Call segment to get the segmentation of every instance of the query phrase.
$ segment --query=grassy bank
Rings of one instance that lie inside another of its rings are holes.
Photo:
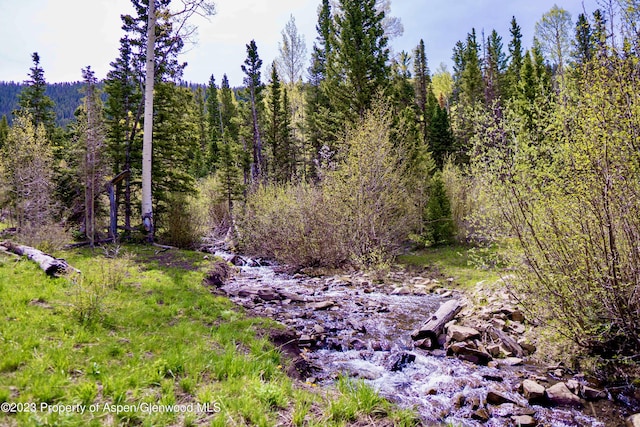
[[[265,331],[278,327],[269,320],[247,317],[225,298],[212,295],[201,283],[211,262],[200,253],[183,251],[155,252],[153,247],[132,247],[116,250],[80,250],[58,254],[83,273],[71,278],[49,279],[34,263],[0,255],[0,402],[4,411],[0,414],[0,425],[56,425],[60,426],[111,425],[203,425],[222,426],[245,425],[347,425],[369,417],[379,418],[384,424],[410,425],[416,421],[412,413],[397,410],[361,384],[341,381],[336,389],[319,391],[291,380],[285,373],[286,361],[267,339]]]
[[[451,284],[467,289],[471,289],[479,282],[484,281],[491,284],[500,278],[499,262],[497,252],[493,249],[480,248],[461,244],[454,244],[430,247],[399,256],[397,261],[403,266],[425,268],[433,270],[437,274],[451,280]]]

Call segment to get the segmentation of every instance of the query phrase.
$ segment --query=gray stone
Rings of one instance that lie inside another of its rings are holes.
[[[530,403],[534,402],[538,402],[544,399],[545,393],[545,388],[541,385],[534,381],[529,379],[523,381],[522,386],[523,395]]]
[[[626,419],[626,427],[640,427],[640,412],[639,414],[635,414]]]
[[[480,337],[480,332],[476,329],[459,325],[454,325],[449,326],[447,332],[447,336],[450,341],[455,341],[460,342],[473,339]]]
[[[605,391],[596,389],[588,386],[583,386],[582,389],[582,397],[587,400],[589,401],[593,401],[607,398],[607,395]]]
[[[582,403],[579,397],[571,392],[565,383],[560,382],[548,388],[546,391],[547,396],[550,402],[555,405],[562,406],[583,407]]]
[[[493,405],[501,405],[506,403],[510,403],[515,404],[517,403],[504,394],[493,390],[492,390],[487,393],[486,400],[489,403]]]
[[[487,353],[470,347],[465,343],[456,343],[458,342],[452,344],[448,347],[447,351],[457,355],[460,358],[467,361],[478,364],[485,365],[492,359],[491,355]]]
[[[500,361],[501,366],[515,366],[522,365],[523,361],[523,359],[515,357],[508,357]]]
[[[532,416],[528,415],[519,415],[517,416],[513,416],[512,419],[516,427],[534,427],[537,425],[537,421]]]
[[[322,301],[311,304],[311,307],[315,310],[325,310],[330,308],[334,306],[336,303],[332,301]]]

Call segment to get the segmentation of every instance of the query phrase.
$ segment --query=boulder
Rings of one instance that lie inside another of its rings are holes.
[[[587,400],[589,401],[593,401],[607,398],[607,395],[605,391],[596,389],[585,385],[585,386],[582,387],[582,397]]]
[[[455,324],[448,327],[447,332],[447,340],[452,341],[460,342],[475,339],[480,337],[480,332],[476,329]]]
[[[516,402],[504,394],[493,390],[490,390],[487,394],[486,399],[487,403],[489,403],[493,405],[501,405],[507,403],[516,404]]]
[[[639,414],[635,414],[626,419],[626,427],[640,427],[640,412]]]
[[[570,406],[579,408],[583,406],[581,401],[579,397],[571,392],[567,386],[564,382],[560,382],[546,389],[546,396],[552,404],[560,406]]]
[[[531,403],[535,403],[539,402],[543,400],[545,396],[545,387],[532,380],[528,379],[523,381],[522,386],[522,391],[525,398]]]
[[[227,262],[223,261],[218,261],[213,264],[211,269],[207,273],[203,280],[205,286],[212,286],[218,288],[224,285],[229,277],[231,276],[231,268]]]
[[[457,355],[460,359],[466,360],[470,362],[482,365],[487,365],[488,362],[492,360],[492,358],[490,354],[478,349],[473,348],[467,343],[456,343],[458,342],[452,344],[448,347],[447,352]]]
[[[537,421],[532,416],[528,415],[518,415],[512,417],[512,420],[515,426],[520,427],[534,427],[537,425]]]
[[[336,303],[333,301],[326,300],[328,301],[323,301],[312,303],[311,306],[314,310],[325,310],[333,307]]]

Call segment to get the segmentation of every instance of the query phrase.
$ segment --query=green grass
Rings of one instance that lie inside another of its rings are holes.
[[[282,356],[263,335],[265,330],[278,326],[268,320],[246,316],[227,299],[213,295],[200,283],[211,262],[197,252],[173,251],[156,254],[153,247],[128,246],[119,251],[112,250],[107,258],[102,250],[77,250],[57,254],[83,272],[70,278],[48,278],[33,262],[0,256],[0,402],[36,411],[0,414],[0,425],[38,426],[135,425],[152,426],[175,425],[246,425],[269,426],[285,420],[294,425],[346,425],[364,416],[384,417],[396,425],[415,425],[415,415],[411,412],[397,410],[365,386],[349,387],[342,384],[332,393],[318,393],[297,385],[284,373]],[[173,413],[145,410],[150,404],[183,405],[186,411]],[[49,411],[62,405],[87,405],[85,412],[60,413]],[[189,410],[205,403],[217,411],[210,413]]]
[[[398,262],[402,265],[424,267],[433,269],[446,278],[454,278],[453,283],[464,288],[470,288],[480,281],[494,282],[500,278],[499,261],[497,251],[493,249],[487,249],[461,245],[446,245],[422,249],[413,253],[398,256]]]

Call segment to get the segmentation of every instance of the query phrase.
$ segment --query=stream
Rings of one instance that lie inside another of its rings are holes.
[[[399,277],[395,280],[378,283],[361,274],[318,278],[280,273],[273,266],[256,266],[256,262],[248,262],[220,288],[232,300],[253,314],[274,319],[293,331],[309,369],[303,373],[303,380],[324,385],[332,384],[340,373],[362,380],[386,398],[405,408],[415,408],[426,425],[485,426],[495,427],[525,425],[561,427],[568,426],[608,427],[622,424],[601,421],[589,415],[597,413],[592,402],[581,410],[568,407],[549,407],[529,404],[518,389],[524,379],[530,378],[547,382],[548,370],[527,363],[517,366],[509,366],[500,362],[483,366],[448,356],[443,349],[425,350],[415,348],[410,333],[428,318],[444,301],[456,297],[456,293],[439,287],[433,293],[437,280],[420,277]],[[525,424],[523,420],[535,420],[535,424]],[[230,254],[219,253],[223,257],[229,260]],[[604,399],[605,406],[612,403]]]

